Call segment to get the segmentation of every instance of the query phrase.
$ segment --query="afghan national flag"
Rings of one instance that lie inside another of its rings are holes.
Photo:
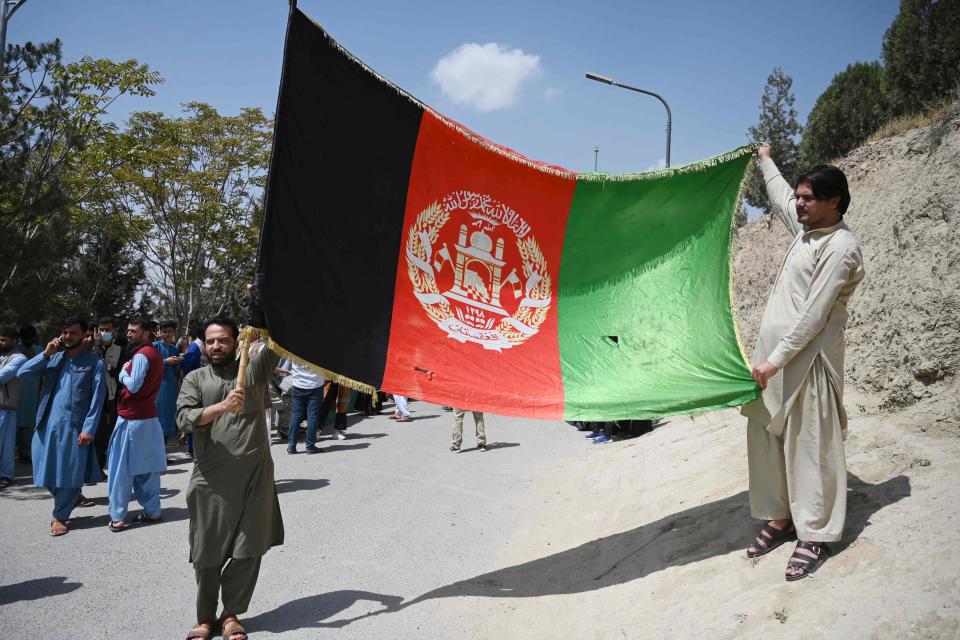
[[[743,404],[758,393],[738,341],[731,308],[729,261],[733,215],[750,157],[749,146],[696,164],[648,173],[624,175],[582,174],[533,161],[486,140],[436,112],[373,72],[295,8],[288,30],[264,220],[255,278],[253,324],[268,331],[274,346],[359,389],[376,389],[462,408],[528,417],[603,420],[662,416]]]

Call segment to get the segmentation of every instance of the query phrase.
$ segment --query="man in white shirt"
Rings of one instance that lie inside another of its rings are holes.
[[[305,416],[308,424],[305,439],[305,450],[307,454],[319,453],[320,449],[316,445],[316,435],[321,426],[319,422],[320,412],[323,401],[323,389],[325,381],[323,375],[315,372],[310,367],[295,363],[291,367],[292,399],[291,418],[289,427],[287,453],[292,454],[296,453],[296,448],[299,426]]]

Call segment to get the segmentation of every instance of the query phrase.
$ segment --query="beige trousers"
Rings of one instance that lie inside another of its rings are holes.
[[[782,438],[766,432],[766,423],[750,417],[747,429],[751,516],[764,520],[792,518],[799,540],[827,542],[841,540],[846,512],[847,475],[837,396],[822,367],[813,365],[788,415]]]
[[[463,439],[463,426],[465,410],[454,408],[454,413],[453,446],[460,447]],[[486,441],[484,421],[484,417],[482,412],[472,411],[476,429],[476,437],[478,446],[485,445]]]

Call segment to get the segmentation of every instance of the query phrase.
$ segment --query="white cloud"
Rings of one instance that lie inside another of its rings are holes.
[[[544,96],[548,101],[557,97],[561,94],[560,90],[553,87],[549,87],[544,91]]]
[[[490,111],[506,108],[514,104],[522,84],[539,72],[539,56],[531,54],[496,43],[479,44],[466,43],[442,57],[431,72],[431,78],[439,85],[444,96],[456,103],[471,106],[481,111]]]

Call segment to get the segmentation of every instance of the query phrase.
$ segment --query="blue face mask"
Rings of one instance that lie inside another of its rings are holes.
[[[101,332],[101,340],[105,342],[111,342],[113,338],[113,336],[112,332],[104,331],[105,332]]]

